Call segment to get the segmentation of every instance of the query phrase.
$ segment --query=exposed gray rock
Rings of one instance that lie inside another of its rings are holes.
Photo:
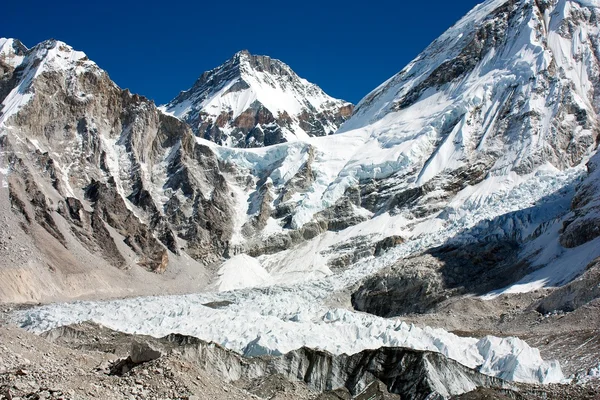
[[[572,201],[571,209],[573,214],[564,225],[561,237],[561,243],[564,247],[571,248],[579,246],[588,242],[600,236],[600,170],[599,166],[600,160],[600,155],[596,154],[588,163],[588,175],[578,189]]]
[[[136,264],[150,271],[164,274],[173,258],[179,257],[182,249],[193,258],[207,265],[219,261],[228,250],[231,233],[232,197],[218,160],[209,148],[196,143],[193,133],[186,124],[157,110],[151,101],[118,88],[103,71],[85,57],[64,63],[56,61],[70,58],[75,51],[63,43],[51,40],[23,52],[23,62],[4,74],[11,75],[1,82],[0,101],[12,91],[25,91],[32,94],[31,100],[15,114],[8,117],[3,115],[1,142],[5,156],[3,162],[10,172],[7,181],[12,210],[20,217],[20,226],[36,243],[37,250],[47,261],[48,269],[64,272],[86,269],[89,260],[98,257],[94,262],[127,269]],[[58,252],[71,253],[73,258],[66,262]],[[85,251],[85,256],[74,255],[76,251]],[[47,239],[41,229],[52,238]]]
[[[444,264],[430,254],[400,262],[391,267],[387,268],[375,275],[366,279],[358,289],[352,295],[352,303],[355,310],[365,311],[379,316],[390,317],[403,314],[427,312],[450,295],[451,291],[445,287],[440,270]]]
[[[130,352],[130,356],[132,363],[139,364],[154,360],[159,358],[162,354],[161,350],[155,346],[152,345],[152,343],[148,342],[133,341]]]
[[[558,288],[535,305],[534,306],[537,311],[543,314],[554,312],[571,312],[591,302],[596,299],[600,298],[600,260],[595,260],[580,277],[562,287]]]
[[[214,344],[209,344],[194,338],[177,335],[168,335],[165,340],[178,345],[184,357],[211,369],[231,380],[250,380],[267,375],[272,376],[278,374],[290,380],[302,379],[311,388],[320,392],[332,392],[325,395],[324,400],[339,395],[344,396],[344,390],[348,391],[353,398],[370,398],[368,397],[355,397],[368,392],[376,398],[395,398],[392,396],[384,397],[379,389],[378,382],[383,383],[391,394],[398,394],[401,398],[418,399],[444,398],[469,391],[478,386],[491,387],[509,387],[506,383],[498,379],[480,374],[444,357],[438,353],[422,352],[399,348],[384,348],[376,350],[367,350],[351,356],[346,355],[334,356],[326,352],[304,348],[279,356],[275,356],[245,359]]]

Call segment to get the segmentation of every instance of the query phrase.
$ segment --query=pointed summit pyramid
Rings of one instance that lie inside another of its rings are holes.
[[[330,135],[352,114],[353,104],[330,97],[317,86],[301,78],[284,63],[266,56],[256,56],[244,50],[237,53],[229,60],[222,65],[201,75],[192,88],[183,92],[168,104],[163,106],[163,110],[189,123],[196,135],[223,145],[234,147],[259,147],[316,136]]]

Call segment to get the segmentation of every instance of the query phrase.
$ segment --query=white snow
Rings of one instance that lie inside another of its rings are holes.
[[[597,367],[591,368],[588,372],[588,378],[591,379],[600,379],[600,362]]]
[[[261,266],[260,262],[254,258],[244,254],[240,254],[231,258],[221,265],[218,272],[218,279],[216,285],[217,291],[228,291],[252,287],[256,287],[265,286],[271,283],[271,278],[268,272]]]
[[[141,298],[101,302],[80,302],[49,305],[22,311],[14,315],[16,322],[37,333],[61,325],[91,320],[122,331],[160,336],[173,332],[191,335],[215,342],[246,355],[279,354],[304,346],[320,348],[337,354],[358,352],[364,349],[385,346],[404,346],[417,349],[437,351],[470,367],[485,366],[485,373],[525,382],[556,382],[563,379],[558,364],[541,360],[538,353],[521,340],[488,338],[479,340],[458,337],[443,330],[409,326],[396,319],[387,319],[328,307],[327,302],[332,294],[356,283],[363,277],[403,257],[441,243],[485,219],[520,210],[544,196],[555,192],[577,178],[581,171],[554,172],[542,169],[535,174],[510,181],[499,193],[486,186],[463,194],[464,201],[447,210],[448,219],[439,219],[435,228],[420,233],[380,257],[366,259],[336,275],[326,269],[326,250],[332,245],[362,235],[382,235],[394,231],[408,236],[410,232],[403,217],[385,214],[341,232],[329,232],[290,250],[254,259],[247,256],[237,256],[222,266],[216,286],[223,290],[253,284],[262,285],[270,280],[273,285],[265,288],[250,288],[218,293],[206,293],[183,296]],[[215,310],[201,305],[216,300],[226,300],[235,303],[224,309]],[[247,162],[250,154],[263,155],[267,152],[281,151],[281,147],[245,152]]]
[[[410,230],[410,221],[399,215],[384,214],[340,232],[329,232],[290,250],[254,259],[244,255],[234,257],[221,267],[215,285],[217,290],[230,290],[222,293],[205,293],[192,295],[128,299],[105,302],[81,302],[48,305],[23,311],[14,315],[15,321],[37,333],[61,325],[91,320],[122,331],[160,336],[173,332],[191,335],[215,342],[246,355],[279,354],[304,346],[320,348],[337,354],[358,352],[364,349],[385,346],[400,346],[440,352],[470,367],[485,365],[485,373],[526,382],[556,382],[563,378],[557,363],[542,361],[538,353],[521,341],[490,338],[480,340],[458,337],[443,330],[410,326],[396,319],[388,319],[331,308],[326,305],[332,294],[356,283],[364,276],[417,251],[439,244],[483,220],[522,209],[542,197],[558,190],[579,176],[580,169],[563,173],[541,169],[538,173],[516,179],[509,179],[503,185],[483,183],[460,194],[461,201],[446,210],[447,217],[440,219],[428,229]],[[327,268],[328,250],[331,246],[362,236],[380,237],[395,233],[412,239],[379,257],[366,259],[341,273],[334,274]],[[299,143],[252,151],[220,149],[222,156],[233,158],[248,168],[269,168],[265,154],[284,157],[289,147],[295,147],[289,163],[300,163],[302,151]],[[216,310],[201,305],[216,300],[227,300],[235,303],[227,308]],[[274,182],[290,175],[284,168],[277,173]],[[232,289],[270,284],[267,288]],[[336,140],[343,140],[347,135],[340,135]]]
[[[9,173],[9,168],[0,168],[0,173],[1,179],[0,183],[2,188],[8,188],[8,180],[7,180]]]
[[[535,260],[533,265],[541,268],[523,278],[517,282],[507,287],[493,291],[481,298],[486,299],[492,299],[497,297],[502,294],[515,293],[524,293],[529,292],[546,287],[556,287],[561,286],[569,282],[581,274],[590,263],[599,256],[600,242],[600,237],[594,240],[572,249],[565,249],[558,242],[558,236],[557,231],[560,224],[555,224],[553,231],[547,232],[544,236],[543,240],[533,242],[529,247],[539,246],[538,249],[542,252]]]
[[[17,46],[15,39],[9,38],[0,38],[0,58],[7,64],[14,68],[15,68],[21,64],[24,58],[22,55],[18,55],[15,51],[15,46]]]
[[[589,7],[600,8],[600,0],[574,0],[578,3],[586,7]]]
[[[395,105],[444,62],[457,56],[489,13],[507,1],[491,0],[478,6],[396,76],[389,79],[360,102],[355,114],[336,135],[318,138],[297,137],[297,141],[260,149],[234,149],[197,139],[199,143],[211,147],[221,161],[233,164],[239,176],[264,181],[275,195],[302,169],[313,152],[313,182],[308,190],[294,194],[289,201],[296,207],[290,225],[299,229],[344,196],[348,188],[370,179],[389,179],[397,192],[436,182],[491,153],[498,156],[483,180],[450,194],[437,185],[426,195],[439,204],[438,211],[421,219],[405,211],[375,214],[357,207],[357,213],[369,219],[339,232],[327,232],[289,249],[255,258],[239,254],[223,264],[214,283],[215,293],[48,305],[15,312],[14,320],[36,333],[61,325],[91,320],[118,330],[160,336],[175,332],[210,340],[246,355],[279,354],[304,346],[319,348],[338,354],[385,346],[401,346],[438,352],[485,373],[515,381],[549,383],[563,380],[559,364],[542,360],[538,351],[517,338],[463,338],[439,329],[410,326],[397,319],[386,319],[330,307],[331,296],[402,258],[455,239],[458,243],[493,235],[532,238],[522,252],[536,270],[515,284],[492,292],[483,298],[563,284],[574,278],[594,258],[600,256],[600,238],[573,249],[563,249],[557,240],[574,186],[585,172],[584,162],[595,148],[583,149],[584,157],[578,166],[561,165],[549,156],[538,163],[530,162],[532,155],[551,153],[555,108],[547,99],[560,103],[561,96],[543,97],[536,78],[554,62],[563,75],[556,79],[573,86],[573,99],[583,110],[594,110],[590,94],[594,69],[590,41],[599,34],[597,27],[579,26],[571,39],[558,35],[558,28],[573,9],[596,6],[597,1],[559,1],[555,11],[539,16],[529,10],[508,33],[507,46],[489,51],[471,74],[422,93],[419,101],[399,111]],[[265,74],[247,71],[242,74],[251,89],[228,91],[236,81],[227,82],[196,105],[190,100],[165,109],[180,117],[198,106],[215,117],[225,110],[238,115],[257,99],[274,113],[285,110],[291,114],[300,110],[299,96]],[[329,267],[329,261],[342,254],[341,245],[354,246],[361,240],[373,241],[395,234],[407,240],[379,257],[368,257],[335,274]],[[243,245],[242,226],[259,212],[252,200],[259,188],[228,175],[235,203],[233,245]],[[525,132],[502,138],[497,134],[508,100],[515,97],[527,103],[527,113],[543,116]],[[114,142],[105,143],[109,168],[116,177],[121,151]],[[270,217],[262,236],[284,232],[280,221]],[[223,299],[234,303],[217,311],[202,304]],[[574,139],[590,137],[591,132],[580,127],[571,131]],[[7,104],[16,109],[27,101],[16,94]],[[317,108],[327,100],[318,93],[311,100]],[[558,123],[574,122],[575,115],[564,115]],[[546,30],[544,38],[538,35],[538,22]],[[522,165],[531,166],[527,173],[515,171]],[[559,193],[560,201],[548,199]],[[544,225],[541,235],[533,234]]]
[[[527,363],[523,363],[523,360],[541,365],[538,378],[541,383],[552,383],[561,382],[564,378],[561,370],[557,362],[546,363],[542,362],[539,350],[528,346],[520,339],[512,337],[506,338],[501,338],[488,336],[478,342],[477,346],[481,354],[485,355],[485,362],[479,367],[480,372],[490,375],[494,375],[506,380],[520,382],[532,382],[531,367]]]

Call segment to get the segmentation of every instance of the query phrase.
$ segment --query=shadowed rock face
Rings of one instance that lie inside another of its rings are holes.
[[[428,251],[424,254],[403,260],[365,279],[360,286],[352,295],[352,303],[355,309],[386,317],[390,317],[413,313],[426,313],[434,310],[438,304],[450,297],[468,293],[484,294],[496,288],[503,287],[522,277],[527,272],[527,263],[518,258],[519,245],[513,241],[505,241],[479,242],[469,245],[447,245]]]
[[[192,88],[181,93],[164,107],[169,112],[181,118],[190,125],[196,135],[222,145],[245,148],[267,146],[285,142],[293,138],[300,138],[308,136],[324,136],[332,133],[351,116],[354,106],[349,103],[329,97],[320,88],[301,79],[284,63],[266,56],[252,55],[246,51],[241,51],[222,65],[201,75]],[[256,98],[250,105],[244,103],[246,98]],[[286,101],[290,109],[284,109]],[[296,105],[289,106],[290,101]]]
[[[464,222],[492,199],[517,181],[540,182],[558,171],[578,165],[594,151],[598,138],[598,84],[597,8],[574,3],[568,12],[560,13],[561,2],[506,1],[485,3],[430,46],[411,65],[367,96],[346,123],[348,135],[292,142],[255,151],[243,151],[202,144],[198,136],[231,146],[266,146],[299,137],[297,128],[309,136],[329,134],[354,111],[350,104],[332,99],[294,74],[283,62],[241,51],[222,66],[202,75],[192,89],[182,93],[165,108],[183,120],[161,113],[148,100],[117,88],[97,66],[65,45],[51,40],[29,51],[16,43],[0,61],[0,91],[3,107],[1,139],[7,167],[10,204],[21,230],[31,236],[42,230],[56,247],[72,254],[76,246],[125,271],[135,265],[163,274],[180,257],[210,265],[241,251],[256,256],[281,252],[324,235],[341,240],[316,250],[327,259],[320,267],[344,268],[367,257],[378,256],[411,236],[413,228],[431,233],[426,223],[447,227],[457,218]],[[425,312],[449,295],[491,290],[528,271],[528,264],[511,256],[520,249],[518,241],[508,238],[497,243],[471,247],[446,246],[390,267],[392,279],[364,283],[378,313]],[[561,233],[561,245],[569,249],[589,242],[599,236],[594,162],[590,162],[590,179],[581,186]],[[293,111],[275,107],[259,91],[265,88],[294,99],[298,106]],[[350,228],[387,215],[400,222],[387,225],[392,233]],[[568,47],[563,40],[577,38],[579,26],[589,28],[587,39]],[[403,311],[386,308],[385,299],[393,297],[398,304],[415,303]],[[580,71],[587,80],[580,86],[570,71]],[[355,294],[356,307],[367,307],[368,299]],[[486,280],[475,285],[468,276],[479,273]],[[496,192],[496,178],[507,178]],[[23,108],[12,106],[25,99]]]
[[[131,254],[135,255],[134,263],[150,271],[162,273],[168,270],[171,256],[179,255],[181,247],[200,262],[209,263],[221,257],[227,248],[231,233],[230,215],[231,197],[216,157],[208,148],[196,144],[193,134],[185,124],[172,117],[160,113],[149,100],[120,89],[94,64],[64,44],[54,41],[47,41],[23,53],[24,61],[15,67],[6,64],[0,84],[1,101],[20,92],[33,95],[31,100],[14,115],[2,115],[4,166],[10,170],[8,184],[13,211],[21,215],[23,229],[33,233],[35,224],[45,230],[68,251],[72,251],[76,242],[92,254],[98,254],[110,264],[122,268],[130,268]]]
[[[488,294],[494,290],[509,286],[537,269],[546,266],[535,262],[536,251],[528,253],[523,251],[554,224],[560,223],[552,213],[547,212],[559,202],[564,213],[565,202],[564,197],[570,197],[575,191],[574,183],[572,188],[566,191],[560,191],[541,200],[533,207],[500,216],[491,220],[485,220],[450,239],[444,244],[400,260],[370,276],[365,277],[351,296],[352,304],[356,310],[368,312],[383,317],[392,317],[402,315],[435,313],[446,300],[467,294],[478,295]],[[532,227],[530,231],[523,227]]]
[[[558,289],[548,296],[536,304],[536,310],[543,314],[551,313],[556,311],[569,312],[576,310],[600,297],[600,259],[597,259],[589,265],[587,269],[580,277],[566,285]]]
[[[572,215],[565,221],[561,238],[561,243],[564,247],[573,248],[584,244],[600,236],[600,168],[598,168],[600,163],[600,155],[596,154],[588,163],[588,176],[582,183],[578,189],[572,201],[571,207]]]

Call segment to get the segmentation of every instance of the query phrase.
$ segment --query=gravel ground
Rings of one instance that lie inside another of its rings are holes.
[[[291,382],[280,376],[269,376],[249,382],[245,381],[228,382],[210,370],[210,366],[201,366],[185,360],[176,350],[166,353],[155,359],[124,370],[123,374],[111,374],[119,360],[123,361],[131,352],[131,341],[155,340],[147,337],[124,334],[91,324],[83,324],[66,334],[55,332],[40,337],[18,328],[4,325],[0,327],[0,400],[35,399],[212,399],[216,400],[235,399],[310,400],[351,399],[345,390],[321,394],[315,393],[302,381]],[[546,386],[518,385],[518,392],[496,391],[490,389],[480,390],[458,397],[462,399],[501,399],[505,398],[528,399],[600,399],[600,381],[588,379],[586,383]],[[369,395],[368,399],[396,399],[400,397],[378,391]]]

